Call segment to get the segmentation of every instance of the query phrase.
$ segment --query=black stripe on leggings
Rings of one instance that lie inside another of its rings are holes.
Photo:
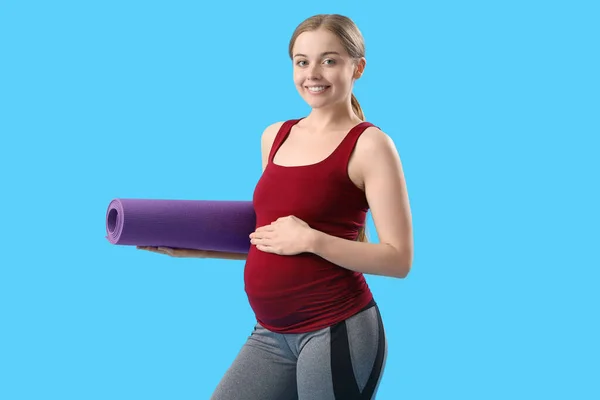
[[[381,316],[377,308],[379,337],[377,353],[372,371],[362,393],[360,392],[353,369],[346,323],[343,321],[331,327],[331,369],[333,383],[333,387],[335,398],[339,400],[371,400],[379,379],[383,366],[385,347],[385,340],[383,326]]]
[[[376,310],[378,321],[378,336],[379,336],[377,353],[374,364],[373,369],[365,386],[363,393],[363,399],[371,399],[376,389],[380,376],[382,372],[385,353],[385,334],[381,315],[377,306]]]

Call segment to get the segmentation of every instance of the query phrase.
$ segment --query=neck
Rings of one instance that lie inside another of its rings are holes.
[[[320,132],[338,128],[344,129],[349,125],[355,125],[363,121],[354,113],[351,105],[350,98],[348,101],[340,104],[334,104],[328,107],[324,107],[315,109],[313,108],[310,113],[305,119],[306,123],[311,126],[313,130]]]

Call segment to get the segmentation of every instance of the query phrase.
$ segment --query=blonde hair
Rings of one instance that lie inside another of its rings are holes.
[[[308,18],[299,24],[293,33],[289,43],[289,57],[293,60],[293,48],[296,40],[300,34],[310,31],[314,31],[320,28],[326,29],[337,36],[344,48],[351,58],[357,60],[365,56],[365,46],[362,34],[354,22],[349,18],[345,16],[337,14],[319,14]],[[361,107],[355,95],[351,93],[351,105],[354,112],[360,120],[365,121],[365,117]],[[368,242],[366,230],[366,220],[365,225],[359,230],[357,240],[363,242]]]

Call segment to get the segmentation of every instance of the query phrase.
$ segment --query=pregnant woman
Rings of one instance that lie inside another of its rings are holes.
[[[410,272],[413,256],[412,222],[405,180],[399,155],[390,137],[365,119],[358,102],[352,93],[354,82],[362,76],[366,66],[364,42],[360,31],[350,18],[335,14],[314,16],[302,22],[293,33],[289,46],[289,55],[293,63],[293,77],[298,92],[312,109],[306,117],[274,123],[266,128],[261,139],[263,172],[252,196],[258,225],[250,237],[251,247],[247,255],[192,250],[144,247],[143,249],[178,257],[246,259],[244,274],[246,292],[257,321],[250,335],[212,395],[212,400],[329,400],[374,399],[382,376],[387,357],[387,340],[378,307],[363,274],[403,278]],[[366,214],[370,209],[380,242],[368,243],[365,233]]]

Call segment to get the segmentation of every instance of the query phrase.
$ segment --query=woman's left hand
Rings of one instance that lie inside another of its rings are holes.
[[[258,250],[283,255],[294,255],[309,251],[310,245],[314,235],[314,230],[305,222],[294,216],[289,216],[280,218],[268,225],[257,228],[256,231],[250,234],[251,244],[255,245]]]

